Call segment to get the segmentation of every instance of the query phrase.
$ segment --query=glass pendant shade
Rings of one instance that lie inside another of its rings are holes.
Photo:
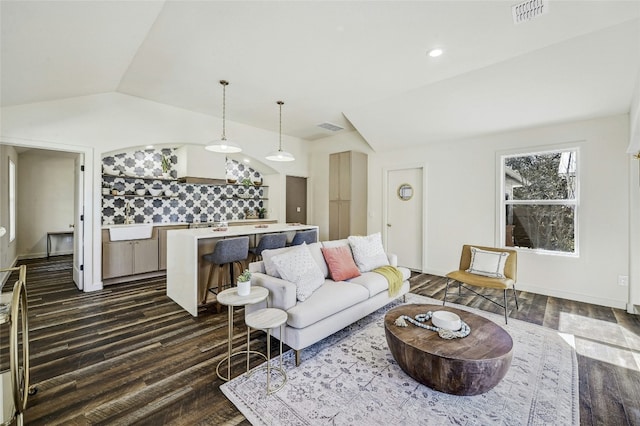
[[[242,149],[236,143],[225,138],[220,140],[214,141],[205,146],[205,149],[211,151],[221,153],[238,153],[242,151]]]
[[[277,101],[280,110],[279,133],[279,147],[277,151],[273,151],[268,154],[265,158],[270,161],[287,162],[293,161],[295,160],[294,156],[290,153],[282,149],[282,105],[285,103],[282,101]]]
[[[205,148],[207,150],[220,153],[238,153],[242,151],[239,145],[234,142],[227,139],[226,136],[226,86],[230,83],[225,80],[220,80],[220,83],[223,87],[223,98],[222,121],[223,126],[222,135],[220,139],[212,142],[206,145]]]

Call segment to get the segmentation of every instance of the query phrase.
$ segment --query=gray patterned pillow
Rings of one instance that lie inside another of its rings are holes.
[[[292,282],[296,285],[296,296],[299,301],[304,301],[317,289],[324,283],[325,278],[305,243],[294,247],[285,253],[279,254],[270,259],[275,265],[278,272],[282,279]]]
[[[370,271],[381,266],[389,265],[388,259],[383,247],[380,232],[365,236],[349,236],[348,240],[352,250],[354,260],[359,269],[362,273]]]

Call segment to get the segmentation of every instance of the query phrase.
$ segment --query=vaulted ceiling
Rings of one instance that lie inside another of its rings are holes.
[[[117,92],[219,117],[222,113],[222,89],[218,82],[227,78],[227,119],[270,130],[278,131],[278,100],[283,99],[283,132],[318,143],[317,139],[335,134],[316,125],[324,122],[359,131],[374,150],[385,150],[489,133],[628,112],[640,74],[640,1],[549,1],[548,12],[528,22],[513,24],[511,2],[501,1],[103,1],[4,1],[0,2],[1,26],[1,103],[3,107],[108,92]],[[427,50],[441,46],[446,52],[438,58],[428,57]]]

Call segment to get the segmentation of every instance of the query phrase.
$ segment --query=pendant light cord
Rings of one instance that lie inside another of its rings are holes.
[[[278,101],[279,109],[279,150],[277,151],[282,151],[282,105],[285,103],[282,101]]]
[[[223,101],[222,116],[223,120],[222,131],[222,135],[221,139],[226,141],[226,124],[225,126],[226,120],[225,121],[226,111],[226,87],[229,83],[225,80],[220,80],[220,83],[223,87]]]

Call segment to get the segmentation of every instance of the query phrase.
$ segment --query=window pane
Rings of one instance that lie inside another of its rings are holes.
[[[565,151],[561,152],[541,153],[510,157],[504,158],[505,172],[505,187],[507,200],[555,200],[576,199],[576,151]]]
[[[506,234],[507,238],[506,245],[511,246],[571,253],[575,252],[575,208],[571,205],[534,205],[506,205],[506,212],[507,225]]]

